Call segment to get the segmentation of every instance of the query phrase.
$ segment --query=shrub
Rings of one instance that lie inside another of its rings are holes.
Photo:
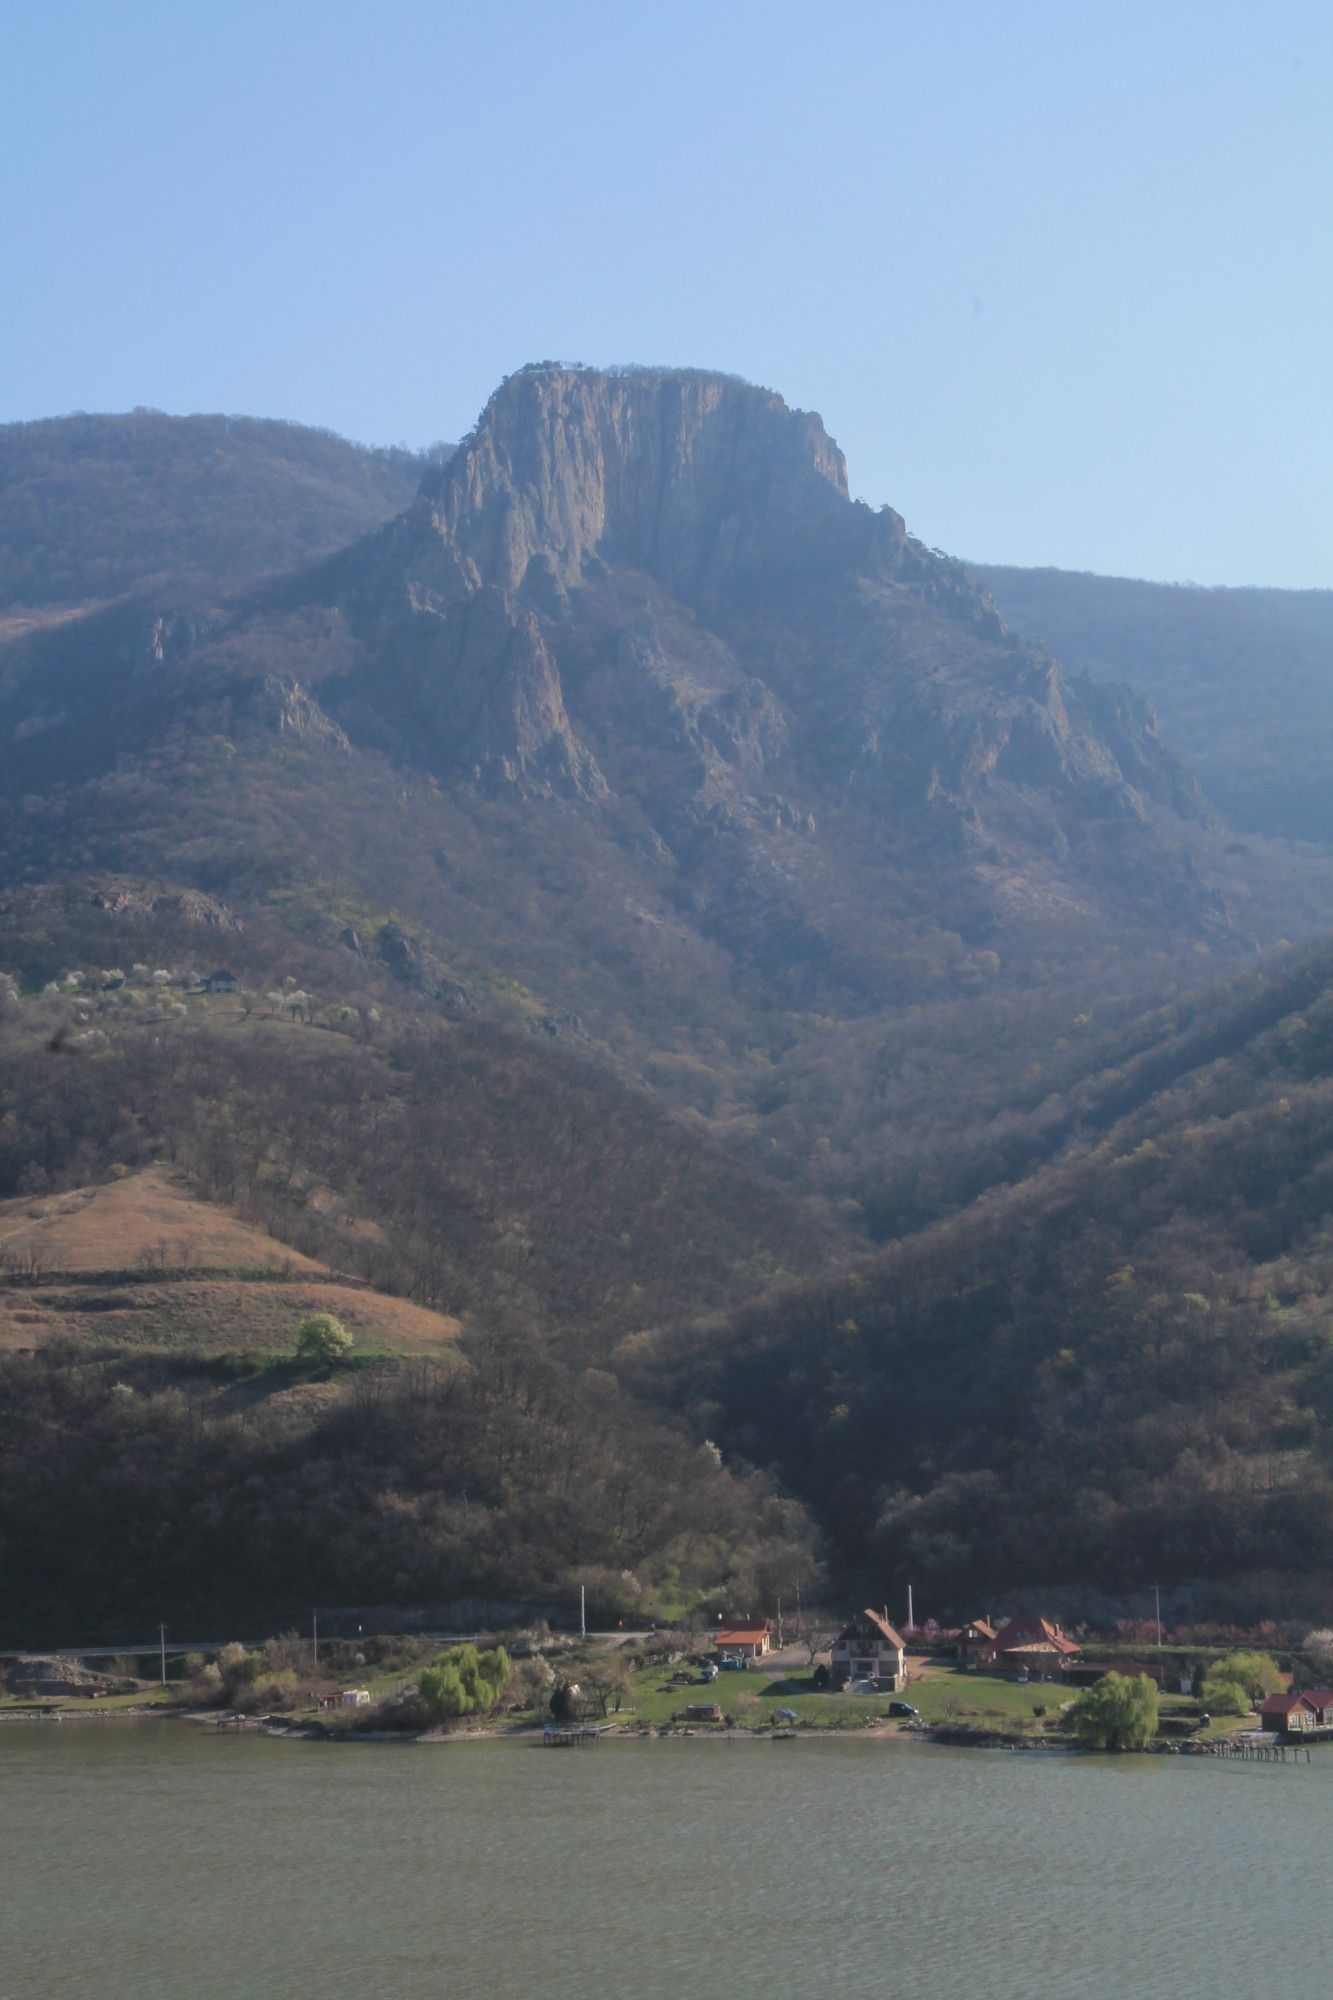
[[[329,1362],[338,1360],[351,1349],[353,1342],[352,1334],[335,1315],[325,1312],[316,1312],[303,1319],[297,1327],[296,1353],[298,1358],[306,1361]]]
[[[1253,1703],[1246,1690],[1234,1679],[1209,1673],[1203,1681],[1200,1695],[1204,1708],[1214,1715],[1244,1716],[1250,1712]]]

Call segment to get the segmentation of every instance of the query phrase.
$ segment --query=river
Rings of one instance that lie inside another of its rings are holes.
[[[517,1742],[346,1746],[221,1735],[172,1721],[0,1724],[0,1993],[4,2000],[100,1995],[119,2000],[441,2000],[455,1991],[561,2000],[897,1999],[1151,1999],[1199,1995],[1325,2000],[1333,1983],[1333,1918],[1325,1873],[1333,1824],[1333,1746],[1315,1751],[1310,1767],[952,1750],[900,1740],[627,1741],[556,1752]]]

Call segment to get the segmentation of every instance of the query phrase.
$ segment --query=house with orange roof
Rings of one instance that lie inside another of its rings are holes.
[[[718,1651],[730,1657],[751,1660],[761,1657],[772,1649],[772,1627],[770,1621],[765,1620],[758,1624],[736,1625],[719,1629],[713,1638],[713,1644]]]

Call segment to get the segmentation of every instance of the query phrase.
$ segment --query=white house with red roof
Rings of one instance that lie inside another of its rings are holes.
[[[846,1686],[849,1681],[869,1680],[878,1688],[895,1690],[904,1684],[906,1676],[906,1649],[904,1639],[890,1623],[885,1609],[879,1612],[869,1609],[858,1612],[840,1632],[831,1649],[830,1680],[835,1687]]]

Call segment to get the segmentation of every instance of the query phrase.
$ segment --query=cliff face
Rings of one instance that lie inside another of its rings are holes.
[[[1161,747],[1142,703],[1068,682],[1052,657],[1012,636],[966,570],[915,543],[897,514],[852,500],[843,456],[818,419],[735,379],[685,370],[605,373],[545,364],[507,379],[450,461],[428,469],[414,503],[386,526],[319,567],[224,607],[132,625],[134,713],[90,640],[76,672],[60,641],[31,667],[32,715],[14,709],[35,777],[58,771],[75,714],[85,742],[125,745],[209,700],[215,731],[244,726],[374,752],[429,773],[462,799],[498,800],[521,815],[545,803],[578,814],[584,850],[642,857],[677,918],[737,958],[783,978],[797,962],[868,991],[894,975],[899,923],[923,924],[976,943],[1035,912],[1058,910],[1093,933],[1107,919],[1206,927],[1218,913],[1183,855],[1181,824],[1205,818],[1196,787]],[[88,689],[104,718],[89,725]],[[259,701],[255,685],[288,691]]]
[[[816,416],[790,410],[777,395],[725,377],[684,370],[607,373],[549,365],[508,378],[450,462],[428,472],[412,509],[336,566],[340,599],[359,628],[369,668],[357,676],[357,703],[394,712],[418,756],[483,781],[604,798],[630,738],[639,770],[657,745],[678,767],[658,774],[679,815],[684,785],[695,809],[711,809],[722,766],[802,772],[826,797],[804,801],[803,814],[845,799],[890,819],[941,801],[999,821],[1014,788],[1064,793],[1078,808],[1142,818],[1153,802],[1197,813],[1187,778],[1159,751],[1148,715],[1103,732],[1086,703],[1067,704],[1055,662],[1013,639],[965,571],[912,542],[899,515],[851,500],[844,458]]]
[[[646,572],[670,590],[690,597],[743,576],[761,577],[794,565],[803,569],[842,556],[867,564],[891,559],[906,539],[901,519],[851,504],[844,459],[816,416],[791,410],[774,394],[723,377],[687,371],[638,371],[617,375],[547,366],[524,371],[501,386],[458,455],[422,485],[441,537],[473,563],[479,580],[513,593],[528,587],[548,599],[552,582],[566,590],[581,583],[590,558]]]

